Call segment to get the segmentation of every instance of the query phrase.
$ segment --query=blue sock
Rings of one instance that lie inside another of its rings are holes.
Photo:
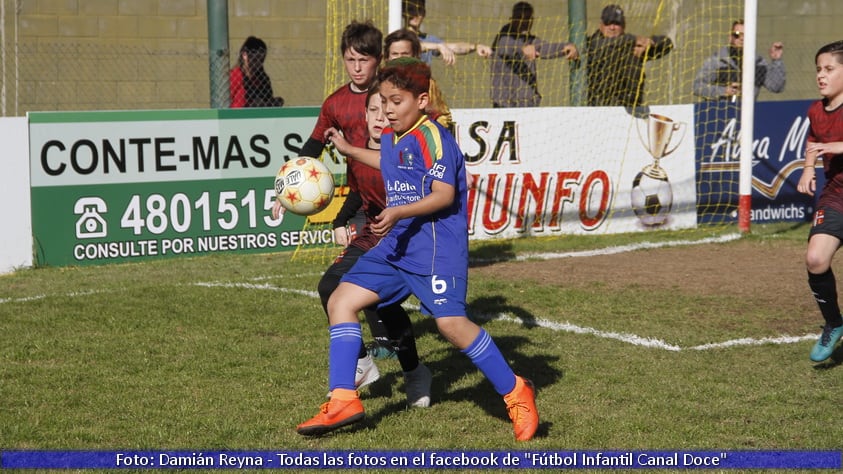
[[[362,343],[362,333],[360,323],[341,323],[336,325],[329,327],[330,337],[329,360],[329,390],[337,388],[355,390],[355,376],[358,351]]]
[[[515,375],[508,363],[506,362],[501,353],[488,333],[481,328],[477,337],[468,348],[462,351],[487,378],[493,385],[496,391],[501,395],[505,395],[511,392],[515,386]]]

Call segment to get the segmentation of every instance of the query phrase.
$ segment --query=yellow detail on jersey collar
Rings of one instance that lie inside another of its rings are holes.
[[[393,138],[393,144],[397,143],[399,140],[416,129],[425,121],[429,118],[426,114],[423,114],[415,124],[402,134],[400,136],[396,133]]]

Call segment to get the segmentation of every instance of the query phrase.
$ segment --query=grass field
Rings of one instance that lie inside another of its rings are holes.
[[[473,242],[469,295],[471,314],[490,333],[516,370],[535,380],[542,422],[537,437],[529,443],[515,443],[502,400],[465,357],[440,338],[432,321],[412,311],[421,357],[434,373],[433,403],[429,409],[406,410],[399,364],[393,360],[379,362],[383,378],[362,392],[368,416],[363,423],[321,438],[300,437],[293,428],[315,413],[327,389],[327,329],[314,289],[325,265],[286,254],[228,255],[95,267],[26,269],[0,278],[0,449],[366,450],[489,449],[571,450],[652,449],[685,450],[840,449],[843,429],[836,419],[843,389],[841,348],[827,363],[813,364],[807,358],[822,321],[808,289],[801,258],[807,233],[805,226],[755,226],[751,235],[740,237],[731,230]],[[676,272],[671,265],[681,257],[702,266]],[[767,265],[760,271],[750,266],[760,258]],[[714,263],[711,255],[725,255],[725,263]],[[731,266],[742,255],[750,263]],[[753,283],[768,291],[749,291]]]

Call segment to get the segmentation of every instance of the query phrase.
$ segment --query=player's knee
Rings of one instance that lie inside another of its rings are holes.
[[[818,252],[812,252],[809,250],[806,254],[805,260],[807,271],[813,274],[820,274],[826,272],[830,267],[830,261],[825,256]]]
[[[342,291],[339,289],[332,292],[327,300],[326,309],[329,319],[331,325],[346,322],[357,322],[358,318],[357,314],[364,308],[356,304],[352,294]]]
[[[440,333],[451,343],[460,348],[466,347],[473,339],[479,331],[479,327],[464,316],[445,316],[436,318],[437,327]]]

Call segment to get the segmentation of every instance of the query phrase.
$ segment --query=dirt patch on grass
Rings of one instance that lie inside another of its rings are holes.
[[[544,285],[567,287],[590,287],[599,286],[607,290],[652,287],[693,295],[714,296],[727,294],[761,308],[768,308],[778,314],[774,325],[780,330],[797,334],[818,328],[821,323],[821,317],[809,290],[804,262],[805,245],[789,241],[772,241],[764,242],[741,240],[729,243],[642,250],[611,255],[563,258],[537,261],[510,261],[472,268],[471,273],[489,276],[504,275],[508,278]]]

